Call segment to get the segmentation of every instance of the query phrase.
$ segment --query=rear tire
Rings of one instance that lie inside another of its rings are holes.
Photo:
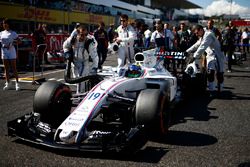
[[[43,122],[51,124],[53,126],[59,126],[66,117],[70,114],[72,103],[71,99],[72,95],[70,88],[62,83],[60,82],[50,81],[42,84],[37,90],[34,97],[33,108],[34,112],[40,113],[40,120]]]

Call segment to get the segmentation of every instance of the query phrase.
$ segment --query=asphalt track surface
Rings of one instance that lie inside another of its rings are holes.
[[[11,166],[32,166],[36,167],[45,166],[61,166],[59,167],[70,166],[113,166],[117,167],[124,166],[134,167],[145,166],[198,167],[204,166],[207,167],[211,166],[216,167],[250,167],[250,57],[248,54],[248,60],[239,65],[233,65],[233,73],[225,73],[225,88],[221,96],[210,97],[206,96],[191,98],[187,101],[177,106],[172,117],[172,124],[167,135],[151,137],[149,141],[136,153],[130,155],[89,153],[74,151],[65,151],[49,149],[42,147],[28,144],[7,136],[7,122],[32,111],[33,100],[34,94],[38,86],[30,83],[21,83],[22,90],[18,92],[14,90],[3,91],[4,80],[0,79],[0,156],[0,167]],[[45,70],[45,76],[47,80],[51,78],[63,78],[63,72],[59,69]],[[115,64],[114,58],[109,57],[106,63]],[[20,76],[32,75],[30,73],[24,72],[20,72]],[[46,73],[54,71],[54,73],[48,74]]]

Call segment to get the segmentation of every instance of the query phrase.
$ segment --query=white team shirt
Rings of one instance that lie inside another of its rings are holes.
[[[10,30],[9,31],[5,30],[0,32],[0,41],[2,44],[1,52],[2,54],[2,59],[16,59],[16,52],[15,48],[13,44],[14,40],[18,38],[18,34],[14,31]]]

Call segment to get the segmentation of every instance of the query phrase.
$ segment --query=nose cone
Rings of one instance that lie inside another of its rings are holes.
[[[60,140],[66,143],[75,143],[75,136],[77,135],[74,135],[74,131],[70,131],[64,130],[60,132],[59,136]]]

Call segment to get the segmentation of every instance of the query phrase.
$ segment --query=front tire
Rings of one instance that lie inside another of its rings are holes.
[[[34,112],[40,113],[40,120],[43,122],[48,123],[54,126],[59,126],[66,117],[70,114],[72,103],[71,99],[72,95],[70,88],[66,85],[60,82],[50,81],[42,84],[37,90],[34,97],[33,108]]]

